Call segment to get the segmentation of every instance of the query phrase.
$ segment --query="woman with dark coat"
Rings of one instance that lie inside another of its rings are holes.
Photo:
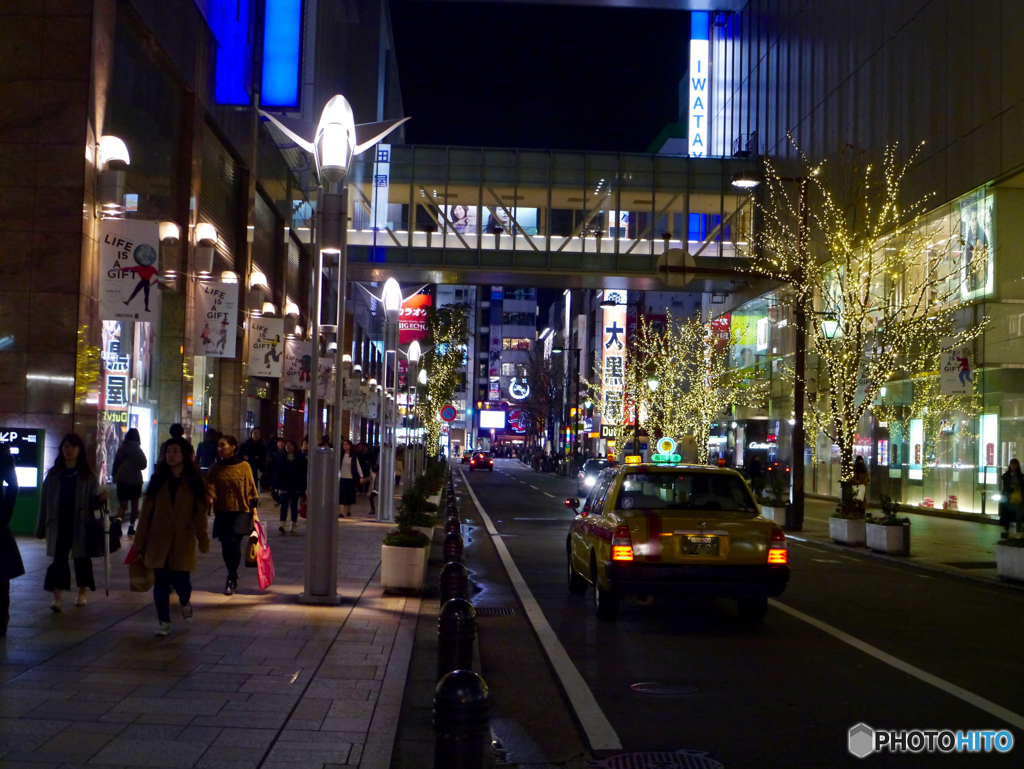
[[[299,500],[307,489],[307,475],[308,463],[306,458],[302,455],[294,441],[289,440],[284,443],[284,450],[276,461],[276,473],[273,486],[278,490],[280,501],[280,520],[279,531],[285,534],[285,527],[289,505],[291,508],[291,516],[290,531],[295,532],[298,515]]]
[[[339,476],[339,504],[344,510],[339,512],[339,517],[346,516],[351,516],[351,507],[356,501],[356,490],[361,481],[360,463],[353,452],[353,443],[345,438],[342,442]]]
[[[189,623],[194,616],[190,600],[192,589],[189,575],[196,567],[196,550],[205,553],[209,551],[210,542],[207,530],[207,511],[209,506],[206,487],[195,461],[191,445],[181,437],[167,440],[164,449],[164,460],[159,463],[147,488],[135,542],[136,553],[146,567],[154,570],[153,596],[159,624],[156,632],[157,636],[166,636],[171,631],[169,597],[172,586],[178,598],[184,620]]]
[[[131,511],[129,521],[128,536],[132,536],[135,532],[134,526],[139,513],[139,500],[142,496],[143,472],[148,467],[148,460],[141,446],[141,438],[139,432],[135,427],[127,431],[124,439],[115,456],[112,469],[113,480],[117,484],[118,518],[122,519],[130,504]]]
[[[213,503],[214,511],[213,537],[221,541],[223,559],[228,572],[224,595],[233,595],[237,589],[238,571],[242,555],[242,543],[249,535],[253,528],[253,521],[257,513],[259,495],[250,466],[237,453],[237,439],[230,435],[223,435],[218,442],[218,459],[208,472],[206,479],[208,494]]]
[[[47,473],[41,488],[39,513],[36,528],[36,537],[47,541],[47,555],[54,560],[47,570],[43,588],[53,593],[52,612],[62,611],[62,590],[70,590],[71,572],[68,561],[70,555],[74,561],[75,579],[78,589],[75,606],[86,605],[86,589],[95,590],[92,562],[89,556],[86,525],[108,496],[88,464],[84,442],[76,433],[69,433],[62,439],[55,463]]]
[[[5,637],[9,621],[10,591],[10,580],[26,574],[18,546],[10,526],[19,489],[14,461],[9,449],[5,444],[0,444],[0,485],[5,485],[0,503],[0,637]]]
[[[1009,463],[1008,469],[1002,476],[1001,495],[1002,499],[999,504],[999,521],[1007,535],[1011,525],[1015,524],[1016,532],[1020,533],[1022,528],[1022,518],[1024,518],[1024,477],[1022,473],[1020,463],[1017,458],[1012,458]]]
[[[239,452],[241,458],[249,464],[254,480],[259,487],[262,476],[264,486],[266,479],[265,474],[267,458],[267,447],[260,428],[254,428],[250,434],[250,438],[243,443]]]

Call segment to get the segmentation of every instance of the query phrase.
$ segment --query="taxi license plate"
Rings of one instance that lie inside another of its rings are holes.
[[[719,556],[719,537],[710,535],[704,536],[687,535],[682,542],[683,552],[686,555],[701,556]]]

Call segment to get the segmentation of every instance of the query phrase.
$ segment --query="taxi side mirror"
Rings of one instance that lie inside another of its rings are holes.
[[[575,511],[579,509],[580,503],[579,498],[566,498],[565,502],[565,506],[567,509],[571,509]]]

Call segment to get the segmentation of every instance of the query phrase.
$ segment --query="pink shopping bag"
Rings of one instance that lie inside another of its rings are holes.
[[[274,581],[275,575],[275,570],[271,552],[264,528],[258,520],[254,522],[254,526],[258,539],[257,553],[256,557],[257,561],[258,581],[259,587],[261,591],[265,590]]]

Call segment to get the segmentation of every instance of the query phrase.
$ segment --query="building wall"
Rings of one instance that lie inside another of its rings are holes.
[[[786,133],[812,158],[827,156],[848,141],[875,151],[895,140],[907,151],[925,141],[912,181],[916,190],[937,193],[936,201],[947,201],[1024,166],[1024,81],[1020,76],[1024,54],[1019,42],[1024,32],[1024,5],[1016,0],[814,0],[750,0],[727,26],[713,28],[714,76],[712,115],[713,154],[732,154],[733,141],[756,132],[758,150],[772,156],[795,157]]]

